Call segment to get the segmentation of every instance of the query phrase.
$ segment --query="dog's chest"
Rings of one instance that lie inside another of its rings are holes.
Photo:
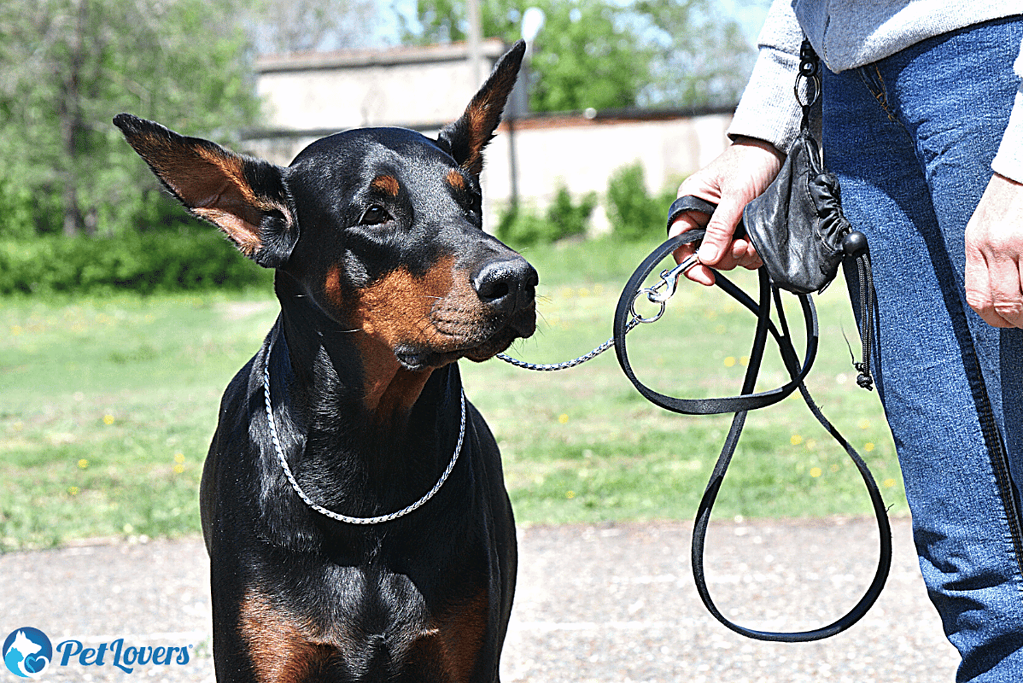
[[[256,588],[250,589],[242,605],[240,626],[256,668],[263,672],[304,670],[310,679],[315,680],[319,671],[342,671],[346,680],[376,680],[400,670],[418,641],[435,635],[424,598],[407,577],[376,571],[371,572],[349,567],[334,567],[326,572],[331,576],[291,582],[292,590],[275,594]]]

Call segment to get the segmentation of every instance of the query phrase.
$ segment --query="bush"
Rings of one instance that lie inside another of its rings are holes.
[[[60,228],[54,218],[60,215],[61,208],[59,198],[52,193],[36,193],[25,187],[18,187],[8,178],[0,177],[0,203],[3,207],[3,211],[0,215],[0,239],[28,239],[39,232],[57,232]]]
[[[554,200],[543,216],[532,210],[512,207],[502,214],[496,230],[497,237],[513,247],[524,247],[553,242],[568,237],[585,234],[593,211],[597,204],[597,197],[595,193],[586,194],[576,205],[566,187],[562,186],[557,192]]]
[[[597,204],[597,198],[596,193],[590,193],[582,197],[578,205],[573,204],[572,198],[566,187],[562,186],[558,191],[553,202],[548,208],[546,215],[548,222],[555,226],[556,239],[561,239],[572,236],[585,235],[588,227],[591,215]]]
[[[667,189],[651,197],[647,190],[642,166],[639,161],[614,171],[609,180],[607,194],[607,213],[613,235],[620,240],[633,241],[649,238],[651,234],[662,234],[666,223],[667,211],[675,197],[674,190]]]
[[[215,230],[182,228],[176,231],[125,234],[115,238],[70,238],[54,235],[42,235],[27,239],[0,239],[0,294],[65,292],[80,293],[106,292],[117,289],[148,293],[215,288],[237,288],[260,283],[269,284],[273,275],[245,258]]]

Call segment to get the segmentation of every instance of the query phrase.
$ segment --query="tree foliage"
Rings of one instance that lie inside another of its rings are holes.
[[[484,37],[500,37],[509,43],[521,37],[521,18],[527,7],[542,9],[547,21],[534,42],[531,62],[530,105],[534,111],[560,111],[646,107],[688,107],[735,104],[756,56],[734,21],[712,17],[710,0],[480,0],[481,31]],[[416,0],[415,18],[402,18],[402,38],[405,43],[422,44],[465,40],[468,27],[465,2],[458,0]]]
[[[248,8],[247,19],[255,48],[260,54],[324,50],[363,47],[375,40],[377,3],[373,0],[259,0]]]
[[[736,21],[723,19],[712,14],[714,7],[706,0],[636,0],[636,30],[646,36],[651,47],[650,80],[640,93],[638,104],[645,106],[712,106],[733,105],[738,101],[752,68],[756,56],[754,48],[749,45]]]
[[[225,139],[252,121],[259,108],[246,67],[247,39],[236,20],[234,3],[203,0],[39,0],[29,3],[0,3],[0,25],[4,26],[4,38],[0,43],[0,159],[0,200],[22,205],[29,196],[31,210],[19,212],[19,225],[0,218],[0,233],[49,232],[103,234],[134,226],[142,216],[161,219],[181,213],[157,215],[166,204],[149,174],[140,173],[138,160],[110,122],[119,111],[128,111],[186,131]]]

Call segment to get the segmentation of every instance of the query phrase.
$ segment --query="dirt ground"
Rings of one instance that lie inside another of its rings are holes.
[[[807,644],[760,643],[740,637],[722,627],[707,613],[694,590],[689,557],[691,523],[670,523],[529,527],[519,529],[520,563],[515,609],[502,661],[503,682],[571,682],[860,683],[953,682],[958,656],[942,635],[940,623],[925,594],[912,547],[908,519],[893,520],[895,558],[886,589],[872,611],[854,628],[829,640]],[[78,654],[62,667],[62,654],[76,645],[61,646],[43,676],[46,681],[123,681],[139,678],[172,682],[212,681],[208,560],[199,538],[169,541],[85,544],[59,550],[0,555],[0,638],[27,625],[44,631],[55,647],[69,640],[80,641],[82,649],[122,649],[121,670],[106,657],[103,665],[81,666]],[[872,520],[827,519],[812,521],[734,521],[713,523],[708,539],[707,575],[715,600],[728,617],[750,627],[768,630],[808,629],[835,620],[856,601],[874,573],[878,536]],[[129,666],[124,661],[150,646],[172,662]]]

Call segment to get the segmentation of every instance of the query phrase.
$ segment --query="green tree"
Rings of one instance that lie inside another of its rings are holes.
[[[650,107],[667,106],[732,106],[738,101],[752,68],[756,53],[743,35],[738,22],[711,15],[713,7],[705,0],[636,0],[633,29],[645,36],[652,55],[650,66],[650,80],[640,93],[639,104]],[[761,0],[746,0],[753,4]]]
[[[480,0],[481,33],[486,37],[500,37],[510,43],[520,38],[522,13],[529,7],[537,7],[545,13],[545,26],[534,42],[531,62],[530,107],[536,111],[561,111],[633,107],[642,87],[650,78],[648,66],[651,55],[623,19],[629,8],[610,0]],[[465,40],[467,30],[466,3],[449,0],[417,0],[415,21],[403,20],[403,40],[408,43],[421,44]]]
[[[377,4],[374,0],[257,0],[248,6],[246,22],[249,26],[255,48],[261,54],[364,47],[375,40]]]
[[[34,225],[41,231],[63,231],[66,235],[108,233],[129,225],[141,216],[158,214],[156,189],[110,122],[119,111],[128,111],[193,133],[212,135],[222,140],[254,120],[259,106],[246,68],[247,38],[234,18],[237,13],[234,1],[184,0],[39,0],[0,3],[0,24],[5,30],[0,46],[0,159],[0,189],[22,195],[26,190],[38,199]],[[59,204],[59,218],[53,218],[51,204]]]
[[[743,38],[735,21],[711,18],[712,5],[706,0],[480,0],[481,33],[486,37],[500,37],[509,42],[519,39],[522,14],[529,6],[543,10],[547,21],[535,41],[531,63],[530,106],[535,111],[559,111],[645,107],[678,107],[735,104],[752,66],[754,52]],[[415,18],[402,17],[402,38],[405,43],[420,44],[465,40],[467,30],[466,2],[451,0],[416,0]]]
[[[635,105],[640,91],[650,78],[649,66],[651,55],[635,33],[629,31],[623,19],[623,8],[609,2],[566,2],[562,0],[552,0],[543,7],[546,17],[545,26],[535,41],[533,58],[530,65],[534,75],[530,95],[530,104],[536,111],[560,111],[627,108]]]

